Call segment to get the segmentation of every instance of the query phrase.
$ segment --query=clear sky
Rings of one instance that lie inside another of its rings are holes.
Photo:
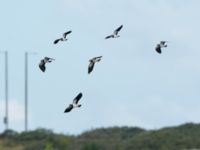
[[[37,52],[37,56],[29,54],[29,129],[33,130],[39,127],[47,128],[57,132],[76,134],[92,128],[115,126],[138,126],[149,129],[155,129],[167,126],[178,125],[187,122],[200,123],[200,77],[200,51],[199,47],[200,23],[200,0],[92,0],[16,0],[0,1],[0,31],[1,51],[5,50],[9,51],[9,106],[10,128],[19,131],[24,131],[24,51]],[[0,120],[4,118],[4,55],[0,53]],[[82,105],[81,109],[74,109],[69,115],[62,112],[79,92],[83,92]],[[47,65],[47,69],[44,74],[39,70],[38,64],[44,56],[52,57],[57,60]],[[94,71],[89,75],[87,74],[88,60],[93,57],[103,55],[102,61],[95,65]],[[169,41],[168,46],[161,55],[155,52],[154,48],[161,39]],[[120,31],[121,38],[105,40],[104,37],[110,34],[121,24],[125,27]],[[68,41],[54,45],[53,41],[68,30],[72,30]],[[0,131],[4,131],[4,124],[0,121]]]

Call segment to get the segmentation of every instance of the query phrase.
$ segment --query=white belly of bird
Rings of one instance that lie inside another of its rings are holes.
[[[74,109],[75,108],[78,107],[78,104],[73,104]]]
[[[114,38],[116,38],[121,37],[119,35],[115,35],[114,33]]]

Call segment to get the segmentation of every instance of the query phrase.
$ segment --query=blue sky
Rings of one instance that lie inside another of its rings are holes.
[[[181,124],[187,122],[192,122],[199,123],[200,107],[200,96],[199,92],[200,84],[199,76],[200,76],[199,42],[200,10],[200,1],[196,0],[116,0],[101,0],[96,1],[86,0],[62,0],[58,1],[54,0],[32,1],[21,0],[15,1],[8,0],[0,2],[0,11],[1,25],[0,32],[1,50],[7,50],[9,53],[9,76],[10,128],[19,131],[24,131],[24,55],[25,51],[32,52],[37,52],[37,55],[29,55],[29,129],[32,130],[40,127],[44,127],[59,132],[76,134],[92,128],[114,126],[138,126],[149,129],[155,129],[163,127]],[[4,114],[4,58],[2,54],[0,56],[0,73],[0,118],[2,121]],[[63,114],[64,110],[72,100],[80,91],[84,94],[81,100],[83,106],[79,109],[74,109],[70,114]],[[38,69],[38,62],[45,56],[54,57],[56,61],[48,65],[45,74]],[[94,70],[91,75],[87,75],[88,60],[93,57],[103,55],[102,61],[95,65]],[[104,37],[112,33],[114,29],[122,24],[125,25],[120,33],[121,37],[117,39],[104,40]],[[155,52],[155,45],[161,40],[165,40],[169,41],[168,48],[164,49],[161,55]],[[69,30],[72,30],[68,41],[54,45],[53,41],[62,35],[62,33]],[[4,124],[0,122],[0,131],[4,131]]]

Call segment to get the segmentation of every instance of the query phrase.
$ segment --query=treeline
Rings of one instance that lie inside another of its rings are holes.
[[[200,124],[189,123],[176,127],[165,128],[158,130],[147,130],[139,128],[129,127],[121,127],[103,128],[97,129],[90,131],[85,132],[80,135],[76,136],[67,135],[54,133],[50,130],[42,129],[38,129],[34,131],[18,133],[12,130],[8,130],[0,134],[0,150],[200,150]]]

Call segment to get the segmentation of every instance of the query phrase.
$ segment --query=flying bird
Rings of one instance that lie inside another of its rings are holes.
[[[68,104],[70,105],[65,109],[64,113],[70,112],[73,108],[81,107],[81,104],[78,104],[79,101],[82,97],[82,93],[80,93],[73,99],[73,103],[72,104]]]
[[[55,59],[47,57],[43,57],[45,58],[41,60],[39,64],[39,68],[40,68],[42,72],[45,72],[46,68],[46,65],[45,67],[46,63],[51,63],[54,59],[55,61]]]
[[[89,62],[88,71],[88,73],[89,75],[92,71],[96,62],[99,62],[101,60],[102,56],[97,56],[99,57],[95,57],[89,60],[90,64]]]
[[[113,34],[106,37],[104,38],[107,39],[112,38],[116,38],[120,37],[118,34],[118,32],[122,29],[123,25],[122,25],[116,29],[113,33]]]
[[[63,32],[63,37],[55,40],[54,43],[55,44],[56,44],[60,41],[65,41],[69,40],[65,37],[73,31],[69,31],[64,33]]]
[[[167,47],[167,43],[166,45],[167,41],[160,41],[160,43],[156,45],[155,49],[160,55],[162,52],[162,50],[160,50],[164,47]]]

